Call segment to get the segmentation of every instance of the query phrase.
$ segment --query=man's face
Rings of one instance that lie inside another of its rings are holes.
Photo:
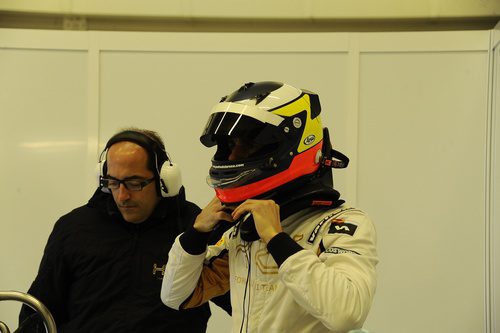
[[[148,155],[145,149],[135,143],[125,141],[116,143],[109,148],[106,161],[107,165],[107,177],[121,180],[145,180],[154,177],[153,172],[147,168]],[[111,190],[114,200],[125,221],[132,223],[140,223],[145,221],[151,215],[160,199],[157,194],[156,189],[156,181],[147,185],[140,191],[132,191],[126,188],[124,184],[120,184],[118,189]]]

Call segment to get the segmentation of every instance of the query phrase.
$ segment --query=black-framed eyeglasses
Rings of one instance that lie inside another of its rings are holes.
[[[108,189],[112,190],[119,189],[121,183],[129,190],[132,191],[140,191],[146,186],[153,182],[156,179],[153,177],[149,179],[130,179],[122,180],[111,178],[101,178],[101,186]]]

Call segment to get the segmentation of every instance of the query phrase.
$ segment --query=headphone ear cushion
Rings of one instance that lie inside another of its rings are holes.
[[[105,193],[111,193],[109,189],[102,186],[101,180],[103,176],[105,167],[105,159],[104,161],[100,161],[97,165],[96,168],[97,184],[99,188],[100,186],[101,191]]]
[[[160,183],[162,197],[172,197],[178,195],[180,190],[182,186],[182,181],[181,172],[179,167],[176,163],[172,163],[167,160],[163,165],[160,171],[160,179],[161,185]]]

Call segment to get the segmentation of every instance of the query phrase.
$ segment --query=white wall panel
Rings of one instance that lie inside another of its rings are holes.
[[[82,194],[85,178],[87,141],[86,112],[87,91],[86,86],[87,68],[86,51],[76,51],[28,49],[0,49],[0,151],[2,155],[0,166],[0,198],[2,217],[0,224],[0,290],[27,290],[37,271],[44,247],[55,220],[70,209],[84,203],[86,199]],[[20,305],[1,302],[0,307],[1,320],[11,327],[17,327],[17,315]]]
[[[400,329],[407,333],[420,332],[483,332],[484,326],[485,296],[485,204],[486,186],[485,179],[486,161],[487,78],[488,52],[433,52],[429,51],[424,53],[367,53],[361,55],[360,74],[358,203],[374,216],[379,234],[380,278],[374,310],[370,315],[374,332],[396,332]]]
[[[492,291],[490,300],[491,312],[489,319],[492,327],[492,332],[500,333],[500,22],[492,32],[492,55],[491,88],[492,108],[491,117],[492,128],[491,139],[491,169],[492,181],[490,190],[491,194],[489,205],[489,210],[491,217],[490,234],[488,240],[491,241],[489,248],[491,257],[489,259]]]

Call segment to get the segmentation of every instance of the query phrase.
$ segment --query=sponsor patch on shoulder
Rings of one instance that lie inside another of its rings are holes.
[[[358,226],[352,223],[346,222],[343,220],[337,219],[333,219],[330,226],[329,231],[330,234],[340,233],[347,234],[353,236]]]
[[[337,254],[343,254],[347,253],[358,254],[359,256],[359,253],[355,251],[349,250],[343,248],[335,247],[330,247],[324,251],[324,253]]]
[[[218,246],[222,245],[223,243],[224,245],[224,237],[221,237],[217,242],[215,245]]]

